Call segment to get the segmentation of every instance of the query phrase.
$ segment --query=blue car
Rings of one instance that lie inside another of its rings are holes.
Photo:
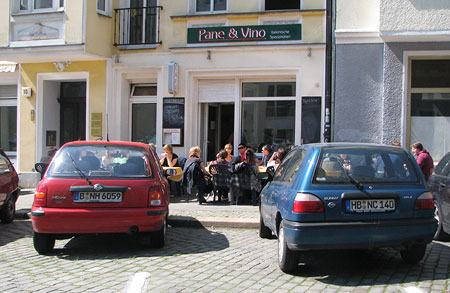
[[[406,263],[413,264],[418,263],[424,256],[427,244],[433,240],[437,225],[434,215],[433,197],[428,188],[423,175],[412,154],[399,147],[369,144],[334,143],[332,144],[313,144],[300,146],[291,151],[275,171],[271,182],[267,184],[261,192],[260,221],[259,235],[263,238],[270,238],[274,233],[278,239],[279,266],[283,272],[292,272],[298,267],[300,251],[335,249],[372,249],[382,247],[393,247],[399,249],[402,258]]]

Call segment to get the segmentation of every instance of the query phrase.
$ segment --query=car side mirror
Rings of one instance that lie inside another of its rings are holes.
[[[275,173],[275,168],[273,166],[269,166],[268,168],[267,166],[266,172],[268,175],[268,181],[272,181]]]
[[[35,166],[35,170],[41,174],[41,180],[49,164],[47,163],[36,163]]]

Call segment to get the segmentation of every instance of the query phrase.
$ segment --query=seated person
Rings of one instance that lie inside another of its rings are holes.
[[[173,148],[171,144],[165,144],[163,148],[163,156],[160,160],[160,162],[161,166],[166,167],[179,167],[178,162],[178,156],[174,153],[173,152]]]

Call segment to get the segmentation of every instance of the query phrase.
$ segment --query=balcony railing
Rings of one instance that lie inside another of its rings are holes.
[[[160,10],[162,10],[162,6],[152,6],[150,7],[126,8],[115,9],[115,24],[114,45],[117,46],[144,47],[150,45],[162,44],[159,37]]]

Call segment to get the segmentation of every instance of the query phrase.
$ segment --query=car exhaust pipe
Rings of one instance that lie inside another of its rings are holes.
[[[131,226],[128,231],[128,235],[129,234],[133,235],[138,233],[139,232],[139,228],[138,227],[134,225],[135,226]]]

